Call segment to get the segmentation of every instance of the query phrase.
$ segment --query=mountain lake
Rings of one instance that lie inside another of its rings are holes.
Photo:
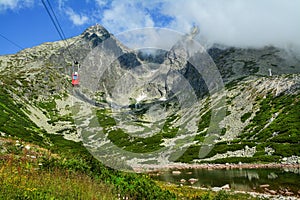
[[[257,192],[264,192],[272,190],[278,194],[288,192],[292,192],[296,195],[300,195],[300,168],[263,168],[261,169],[187,169],[172,171],[163,171],[156,173],[151,174],[151,177],[156,180],[167,182],[179,185],[188,185],[196,187],[217,189],[228,184],[231,189],[236,191]]]

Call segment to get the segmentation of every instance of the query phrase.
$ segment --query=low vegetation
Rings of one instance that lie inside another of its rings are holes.
[[[34,150],[27,150],[26,143],[21,141],[20,143],[12,141],[8,142],[2,142],[5,153],[0,153],[1,159],[0,165],[1,193],[5,199],[14,199],[27,196],[31,199],[81,199],[80,197],[84,197],[83,199],[114,199],[118,197],[134,199],[142,199],[145,197],[152,199],[171,199],[175,196],[171,192],[163,190],[158,186],[146,175],[121,172],[110,169],[104,166],[97,160],[92,157],[88,152],[78,151],[78,146],[71,142],[68,147],[73,146],[73,149],[67,149],[69,153],[58,153],[59,146],[52,151],[39,147],[30,147]]]
[[[158,187],[148,176],[144,175],[121,172],[106,167],[93,157],[84,147],[81,143],[76,142],[64,139],[61,135],[57,135],[49,134],[39,128],[33,123],[29,119],[14,102],[6,90],[0,88],[0,111],[1,121],[0,133],[7,139],[11,138],[20,141],[20,146],[18,145],[8,143],[1,151],[0,173],[1,175],[1,194],[4,199],[17,199],[22,197],[30,199],[78,199],[82,195],[88,197],[85,199],[94,199],[98,197],[112,199],[119,198],[142,199],[146,197],[150,199],[173,199],[175,195]],[[32,156],[24,149],[27,142],[31,145],[36,145],[40,148],[45,150],[48,154],[41,154],[35,155],[34,161],[27,159],[27,155]],[[87,195],[87,192],[94,192],[94,194]],[[48,181],[49,177],[54,180]]]
[[[287,157],[294,155],[300,156],[300,151],[299,147],[300,139],[299,135],[300,131],[300,112],[299,114],[300,106],[299,95],[283,95],[275,97],[271,94],[269,94],[264,98],[257,101],[261,101],[259,102],[260,109],[250,123],[244,130],[240,137],[243,141],[250,141],[253,143],[257,143],[261,144],[258,149],[263,154],[265,154],[264,147],[270,147],[276,151],[272,154],[276,156]]]
[[[245,127],[241,135],[235,140],[228,142],[220,142],[214,145],[214,147],[206,157],[207,158],[211,157],[217,154],[222,154],[227,152],[245,149],[246,146],[251,147],[256,147],[256,152],[253,157],[248,158],[238,157],[219,159],[209,162],[218,163],[236,163],[240,162],[247,163],[257,163],[278,162],[283,157],[289,157],[295,155],[300,157],[300,134],[300,112],[299,114],[300,106],[300,95],[287,95],[273,96],[275,95],[270,93],[264,98],[259,96],[256,100],[260,110],[254,114],[256,115],[251,119],[249,124]],[[209,125],[211,113],[209,111],[202,116],[199,122],[198,129],[199,134],[194,138],[198,143],[190,146],[185,152],[177,161],[180,162],[191,163],[194,159],[198,159],[199,151],[201,147],[201,142],[203,142],[208,131],[204,131]],[[241,116],[241,121],[244,122],[250,118],[252,114],[250,111]],[[275,150],[270,156],[265,150],[266,146],[267,147]]]
[[[108,135],[108,139],[112,142],[119,147],[131,152],[140,153],[150,152],[155,151],[160,149],[164,138],[173,138],[177,134],[178,128],[171,125],[172,122],[177,119],[176,115],[169,116],[163,126],[159,133],[153,135],[153,136],[145,138],[131,136],[119,128],[115,129],[111,129],[116,125],[115,119],[110,116],[109,110],[102,109],[97,111],[97,115],[100,126],[103,128],[103,133]]]
[[[15,143],[15,141],[9,140],[5,145],[4,143],[4,148],[7,148],[8,154],[1,155],[0,168],[0,199],[79,199],[113,199],[117,198],[117,194],[114,191],[114,187],[104,183],[101,179],[89,176],[89,175],[78,170],[74,170],[69,167],[62,168],[60,167],[52,167],[44,166],[49,160],[54,159],[55,155],[50,155],[49,152],[43,149],[28,145],[25,147],[30,147],[31,149],[22,148],[20,143]],[[15,145],[20,144],[20,147]],[[70,163],[65,165],[70,165]]]
[[[245,113],[245,114],[241,116],[241,120],[243,123],[251,116],[251,112],[249,112]]]

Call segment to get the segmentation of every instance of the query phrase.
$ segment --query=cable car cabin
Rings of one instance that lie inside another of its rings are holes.
[[[79,86],[79,76],[77,72],[74,72],[72,75],[72,85],[75,86]]]

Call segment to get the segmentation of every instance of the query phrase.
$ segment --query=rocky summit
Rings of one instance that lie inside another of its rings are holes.
[[[186,45],[192,42],[192,37],[182,36],[169,51],[159,49],[146,54],[144,50],[134,50],[127,47],[100,25],[96,25],[89,28],[80,35],[66,40],[42,44],[32,48],[25,49],[15,54],[0,57],[0,131],[2,135],[25,137],[32,141],[42,141],[50,145],[54,145],[50,138],[53,134],[65,139],[84,143],[88,149],[100,158],[107,156],[98,152],[105,150],[114,158],[122,157],[127,158],[122,165],[135,166],[146,164],[165,164],[177,162],[191,163],[206,162],[226,163],[253,162],[299,162],[300,150],[300,111],[300,59],[292,53],[269,45],[261,49],[226,47],[216,44],[208,49],[197,49],[189,50]],[[74,59],[79,63],[80,87],[72,87],[71,81]]]

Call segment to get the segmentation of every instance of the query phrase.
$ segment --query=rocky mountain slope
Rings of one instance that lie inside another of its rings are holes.
[[[80,35],[67,40],[68,48],[65,41],[47,43],[28,49],[23,50],[16,54],[0,57],[0,134],[28,138],[33,141],[43,141],[52,144],[49,134],[84,143],[89,150],[97,154],[104,149],[115,152],[112,157],[128,156],[125,165],[159,164],[178,161],[183,162],[287,162],[285,161],[298,162],[299,150],[300,119],[299,112],[300,61],[294,56],[281,49],[269,46],[261,49],[249,49],[227,48],[215,46],[207,51],[212,58],[223,80],[225,87],[222,91],[211,92],[214,88],[214,76],[204,77],[193,65],[193,61],[206,56],[201,50],[197,49],[193,52],[186,52],[183,43],[189,39],[185,36],[168,51],[162,50],[156,51],[155,55],[134,51],[121,44],[117,39],[100,25],[89,28]],[[74,58],[80,63],[81,87],[72,89],[70,76]],[[102,127],[95,133],[95,125]],[[132,154],[143,156],[133,159]],[[124,150],[125,154],[115,150]],[[96,50],[97,55],[90,54]],[[180,84],[180,89],[176,88]]]

